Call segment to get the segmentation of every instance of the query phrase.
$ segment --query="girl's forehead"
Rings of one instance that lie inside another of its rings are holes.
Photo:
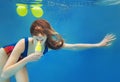
[[[43,28],[41,26],[37,26],[36,25],[35,30],[41,30]]]

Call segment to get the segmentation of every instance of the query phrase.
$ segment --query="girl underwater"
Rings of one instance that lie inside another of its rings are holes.
[[[16,44],[8,45],[1,48],[0,49],[0,82],[10,82],[9,78],[14,75],[15,75],[16,81],[19,82],[29,82],[28,75],[27,71],[26,66],[27,63],[32,62],[38,60],[46,53],[50,50],[55,49],[53,50],[62,49],[67,49],[71,50],[78,49],[78,50],[92,48],[96,48],[106,46],[110,46],[115,39],[116,39],[115,35],[111,34],[106,35],[103,39],[103,40],[98,43],[92,44],[80,44],[82,43],[71,44],[65,43],[63,39],[51,26],[48,21],[47,21],[43,19],[37,19],[39,20],[35,20],[31,26],[30,31],[32,37],[23,38],[19,40]],[[39,48],[36,48],[36,44],[37,46]],[[42,47],[39,47],[40,46]]]

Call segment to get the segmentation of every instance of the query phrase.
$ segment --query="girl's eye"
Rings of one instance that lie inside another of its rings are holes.
[[[36,38],[37,41],[41,40],[42,42],[43,38]]]

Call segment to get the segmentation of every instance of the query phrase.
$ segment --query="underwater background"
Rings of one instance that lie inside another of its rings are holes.
[[[54,29],[61,34],[61,35],[67,43],[96,43],[102,40],[105,35],[109,33],[111,33],[115,34],[117,38],[114,42],[112,46],[109,47],[95,48],[84,50],[75,51],[65,50],[54,50],[49,52],[43,56],[40,60],[36,62],[32,62],[27,64],[29,75],[30,82],[120,82],[120,5],[120,1],[118,0],[114,0],[111,2],[109,2],[113,0],[106,0],[107,1],[101,0],[102,1],[96,0],[43,0],[43,4],[42,9],[44,10],[44,14],[41,18],[48,20]],[[31,24],[34,20],[38,19],[33,16],[29,7],[28,8],[28,14],[24,17],[17,15],[16,10],[16,3],[20,1],[16,0],[1,0],[0,5],[0,45],[1,47],[5,45],[17,42],[20,38],[31,36],[29,30]],[[13,77],[12,76],[11,82],[15,82],[15,78]],[[28,2],[31,0],[25,0],[28,1]]]

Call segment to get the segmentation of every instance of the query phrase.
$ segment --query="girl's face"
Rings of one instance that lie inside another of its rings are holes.
[[[47,38],[47,36],[45,35],[38,34],[36,37],[34,34],[33,39],[36,41],[34,42],[40,41],[41,43],[45,43],[45,42]]]

